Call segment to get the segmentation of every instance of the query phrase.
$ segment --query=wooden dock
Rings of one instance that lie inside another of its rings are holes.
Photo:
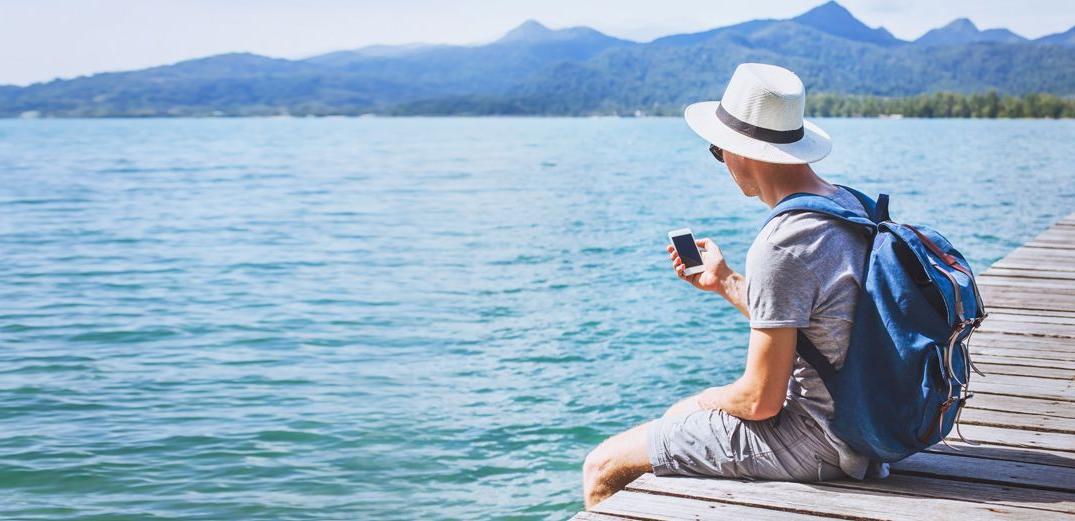
[[[1075,213],[1003,258],[978,278],[989,317],[971,340],[972,359],[987,377],[974,376],[971,386],[974,398],[969,400],[961,421],[964,437],[980,444],[974,447],[949,438],[953,449],[941,444],[892,465],[892,474],[888,479],[860,481],[848,480],[818,483],[752,482],[741,480],[643,476],[589,511],[576,514],[575,520],[770,519],[947,520],[1075,518]]]

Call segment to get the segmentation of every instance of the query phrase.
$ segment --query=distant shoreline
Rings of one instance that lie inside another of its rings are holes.
[[[646,115],[642,116],[620,115],[559,115],[517,114],[485,115],[464,114],[434,115],[411,114],[409,115],[376,115],[372,116],[336,115],[297,116],[291,115],[256,115],[234,116],[184,115],[173,116],[163,115],[137,116],[124,115],[108,116],[71,116],[9,117],[0,116],[0,121],[107,121],[130,120],[310,120],[340,119],[355,120],[367,119],[372,120],[443,119],[572,119],[576,120],[597,119],[621,119],[625,120],[638,119],[679,119],[681,115]],[[892,120],[1017,120],[1040,121],[1066,121],[1075,119],[1071,116],[1057,117],[963,117],[941,116],[928,117],[922,116],[904,116],[894,117],[890,115],[876,116],[855,115],[849,116],[807,115],[807,118],[818,119]]]
[[[524,98],[505,99],[493,98],[448,98],[429,100],[367,112],[340,106],[337,111],[292,111],[287,107],[252,109],[233,108],[229,110],[195,110],[179,107],[130,113],[111,112],[90,107],[71,111],[28,111],[0,116],[7,119],[72,119],[211,118],[296,118],[319,117],[380,118],[411,117],[570,117],[581,118],[604,117],[634,118],[649,117],[681,117],[683,105],[661,105],[648,108],[614,107],[591,111],[548,111]],[[938,92],[911,96],[891,97],[820,92],[809,95],[805,111],[807,117],[851,117],[889,119],[917,118],[924,119],[1075,119],[1075,98],[1043,93],[1030,93],[1018,96],[990,92],[967,94],[951,92]]]

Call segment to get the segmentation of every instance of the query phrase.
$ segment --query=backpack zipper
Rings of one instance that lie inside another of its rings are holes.
[[[959,285],[953,274],[944,269],[935,261],[931,257],[930,263],[935,269],[937,271],[943,274],[949,281],[951,283],[955,300],[955,305],[957,317],[961,323],[966,322],[964,315],[964,309]]]

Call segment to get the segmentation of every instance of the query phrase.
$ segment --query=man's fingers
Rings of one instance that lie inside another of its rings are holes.
[[[695,241],[697,246],[704,249],[709,250],[716,248],[716,244],[712,239],[708,238],[704,238]]]
[[[666,247],[666,251],[670,254],[675,252],[674,246],[672,245],[667,245]]]
[[[684,272],[686,267],[681,264],[681,265],[676,266],[675,269],[677,276],[681,278],[685,278]]]

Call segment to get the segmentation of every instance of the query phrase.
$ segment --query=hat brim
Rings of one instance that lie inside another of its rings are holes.
[[[716,111],[720,101],[708,101],[689,105],[686,109],[684,116],[691,129],[708,142],[734,154],[765,162],[783,164],[799,164],[816,162],[824,158],[830,153],[832,145],[830,136],[819,127],[807,120],[803,120],[804,136],[797,142],[782,144],[771,143],[747,136],[727,126],[717,117]]]

